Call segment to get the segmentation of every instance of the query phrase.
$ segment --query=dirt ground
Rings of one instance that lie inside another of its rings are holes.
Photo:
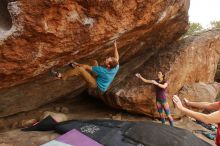
[[[14,116],[2,119],[0,119],[0,123],[7,126],[1,130],[0,135],[0,146],[38,146],[51,140],[55,138],[60,135],[53,132],[54,131],[44,132],[22,132],[19,127],[20,127],[23,120],[35,119],[39,119],[43,112],[47,111],[64,113],[68,119],[110,119],[128,121],[139,121],[152,120],[147,117],[140,115],[128,113],[124,111],[118,110],[113,109],[108,107],[99,100],[92,98],[88,96],[81,96],[83,97],[72,99],[65,99],[61,101],[48,105],[41,107],[38,109],[24,113],[18,114]],[[186,129],[193,132],[195,130],[204,130],[208,131],[208,130],[197,124],[187,117],[184,118],[175,122],[175,126],[181,128]],[[199,137],[213,145],[215,145],[213,141],[207,138],[200,134],[195,134]],[[158,120],[154,120],[155,122],[159,122]]]

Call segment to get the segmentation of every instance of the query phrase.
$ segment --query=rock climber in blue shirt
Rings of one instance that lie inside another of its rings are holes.
[[[55,72],[57,71],[52,70],[53,75],[54,74],[59,78],[65,80],[70,77],[75,76],[82,75],[84,79],[88,82],[90,87],[98,90],[103,93],[107,91],[107,90],[114,78],[119,69],[119,56],[116,41],[114,43],[114,57],[107,57],[109,58],[105,59],[104,64],[103,66],[98,65],[98,62],[95,60],[93,64],[95,64],[92,66],[84,64],[79,64],[75,62],[70,65],[74,68],[72,69],[67,71],[63,73]],[[95,77],[91,74],[94,73],[95,73]]]

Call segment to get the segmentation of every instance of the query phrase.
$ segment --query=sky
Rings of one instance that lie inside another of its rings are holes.
[[[207,28],[209,26],[210,22],[215,20],[216,21],[220,21],[220,0],[190,0],[189,18],[190,22],[197,22],[201,24],[204,28]]]

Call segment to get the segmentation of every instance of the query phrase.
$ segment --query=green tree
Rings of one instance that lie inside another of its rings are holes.
[[[211,22],[210,25],[211,23],[211,28],[220,28],[220,21],[211,21]]]
[[[192,22],[191,21],[190,26],[186,34],[187,35],[192,35],[197,33],[201,31],[202,29],[203,31],[203,28],[201,24],[200,23],[196,23]]]

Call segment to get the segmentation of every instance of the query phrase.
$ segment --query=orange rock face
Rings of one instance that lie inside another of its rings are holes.
[[[92,57],[101,58],[108,54],[111,48],[111,44],[115,39],[119,39],[119,47],[123,61],[127,60],[133,55],[140,50],[155,49],[159,48],[175,40],[184,32],[187,25],[187,8],[184,8],[185,4],[184,1],[175,2],[169,1],[148,1],[150,2],[133,0],[121,1],[107,1],[91,0],[87,1],[79,0],[51,0],[47,1],[41,0],[33,2],[26,0],[17,1],[9,3],[9,10],[12,14],[13,25],[10,31],[14,31],[9,37],[6,30],[2,32],[2,42],[0,48],[1,59],[0,66],[1,83],[0,88],[4,88],[26,82],[31,78],[46,72],[52,67],[57,65],[60,66],[72,60],[78,60],[82,61]]]
[[[121,59],[121,65],[125,64],[133,58],[135,58],[141,54],[153,55],[160,49],[175,41],[187,30],[188,24],[188,16],[189,0],[182,0],[178,1],[168,0],[156,1],[152,0],[148,1],[142,0],[110,0],[106,1],[98,0],[39,0],[35,1],[21,0],[16,1],[10,0],[5,0],[1,5],[2,9],[0,10],[4,16],[0,18],[0,77],[1,81],[0,88],[0,102],[3,106],[0,107],[0,116],[7,116],[18,112],[30,110],[51,102],[68,95],[75,96],[82,92],[85,88],[85,83],[77,78],[66,82],[54,80],[47,72],[53,67],[60,67],[65,65],[72,61],[86,62],[90,59],[98,59],[100,61],[111,54],[113,41],[117,38],[119,51]]]

